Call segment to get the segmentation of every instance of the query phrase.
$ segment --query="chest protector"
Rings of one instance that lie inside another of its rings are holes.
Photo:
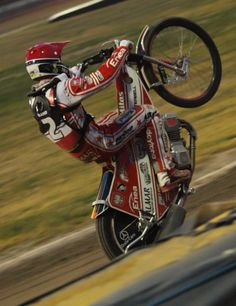
[[[39,130],[40,128],[41,133],[46,134],[49,132],[50,126],[50,122],[49,118],[51,118],[51,122],[54,122],[55,126],[57,127],[61,125],[64,121],[62,112],[60,111],[58,107],[51,107],[48,100],[45,95],[37,95],[39,96],[31,97],[30,100],[30,104],[34,118],[36,119],[39,125]]]
[[[77,147],[78,145],[78,139],[81,139],[87,128],[89,123],[93,118],[93,117],[86,113],[84,124],[82,128],[76,129],[69,124],[65,119],[65,113],[73,111],[73,107],[67,110],[61,110],[57,104],[56,98],[54,99],[55,105],[51,106],[45,94],[48,89],[53,88],[53,96],[56,97],[56,87],[54,83],[51,87],[49,82],[44,88],[34,91],[28,94],[30,98],[29,102],[31,107],[34,118],[38,121],[40,131],[52,141],[57,143],[65,149],[70,150],[68,143],[68,139],[72,146],[77,138]],[[74,107],[77,108],[78,106]]]

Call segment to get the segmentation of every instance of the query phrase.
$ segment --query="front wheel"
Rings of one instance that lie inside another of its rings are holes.
[[[107,256],[112,259],[120,255],[124,254],[127,246],[133,241],[141,235],[141,233],[138,228],[138,219],[113,209],[108,209],[105,213],[99,216],[96,220],[96,228],[100,243]],[[158,229],[155,224],[147,233],[143,240],[138,243],[134,246],[135,248],[144,246],[149,245],[154,242]]]
[[[200,26],[189,20],[177,17],[165,19],[165,20],[146,29],[137,44],[137,51],[168,64],[173,65],[186,71],[184,76],[159,64],[154,64],[146,63],[139,69],[141,76],[149,87],[154,89],[163,99],[174,105],[187,108],[197,107],[206,103],[214,96],[219,86],[221,78],[221,62],[219,54],[215,44],[209,35]]]

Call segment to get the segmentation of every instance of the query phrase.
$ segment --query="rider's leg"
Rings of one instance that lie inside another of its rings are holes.
[[[85,141],[98,150],[103,154],[107,154],[108,153],[113,154],[119,150],[138,133],[145,128],[148,123],[155,116],[156,110],[154,107],[145,105],[146,106],[136,106],[119,115],[115,113],[111,113],[107,115],[104,119],[96,123],[94,122],[90,123],[89,127],[85,135]]]
[[[166,133],[159,115],[154,107],[147,105],[142,106],[136,106],[119,115],[116,113],[109,113],[104,119],[97,123],[91,122],[84,136],[83,154],[81,156],[82,159],[88,161],[92,160],[97,161],[102,160],[108,156],[113,154],[119,150],[138,133],[145,128],[147,132],[147,146],[152,163],[157,174],[160,186],[163,192],[166,191],[174,186],[172,182],[174,180],[175,183],[181,180],[186,180],[187,175],[190,175],[184,170],[176,170],[174,165],[170,151],[169,139],[167,133]]]

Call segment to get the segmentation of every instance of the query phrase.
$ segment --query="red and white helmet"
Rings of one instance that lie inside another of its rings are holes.
[[[50,42],[40,43],[35,45],[27,50],[25,60],[26,68],[32,80],[38,80],[43,78],[52,77],[59,74],[64,72],[68,74],[68,69],[61,61],[61,53],[64,46],[70,41],[64,41],[62,42]]]

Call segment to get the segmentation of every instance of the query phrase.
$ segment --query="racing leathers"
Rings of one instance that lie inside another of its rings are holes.
[[[98,163],[106,160],[117,152],[131,139],[142,130],[146,131],[147,139],[147,146],[150,157],[157,173],[165,173],[170,171],[174,167],[172,161],[169,149],[167,143],[166,133],[163,128],[159,113],[152,105],[137,105],[120,114],[117,112],[110,112],[102,119],[96,122],[93,117],[86,112],[81,103],[85,99],[101,90],[109,85],[118,77],[126,59],[129,53],[129,46],[122,44],[115,49],[109,59],[99,67],[97,71],[85,76],[80,73],[79,68],[75,67],[71,69],[72,73],[70,77],[64,73],[56,76],[57,82],[56,86],[50,88],[44,93],[49,107],[42,106],[45,102],[39,102],[38,97],[31,97],[29,102],[32,109],[33,113],[39,124],[41,132],[53,142],[66,151],[74,157],[86,162],[96,161]],[[37,89],[44,86],[49,80],[43,80],[37,85]]]

